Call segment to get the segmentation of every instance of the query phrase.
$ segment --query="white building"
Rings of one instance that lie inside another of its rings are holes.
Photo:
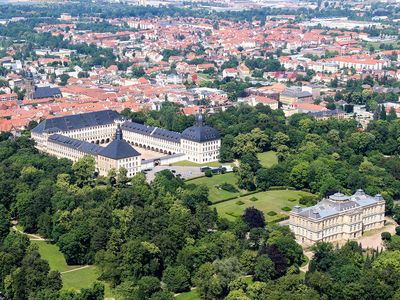
[[[298,242],[302,244],[310,245],[320,241],[332,242],[335,241],[344,241],[360,237],[366,231],[380,228],[384,226],[385,201],[381,195],[371,196],[365,194],[363,190],[358,190],[354,195],[348,196],[338,193],[325,198],[316,205],[308,208],[302,208],[299,206],[295,206],[290,215],[289,225]]]

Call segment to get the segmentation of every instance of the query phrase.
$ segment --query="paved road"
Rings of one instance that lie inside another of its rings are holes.
[[[200,167],[180,166],[155,166],[151,171],[147,171],[146,177],[148,182],[149,182],[153,181],[156,173],[166,169],[173,170],[175,171],[175,174],[181,174],[182,179],[187,179],[195,177],[199,177],[204,175],[204,173],[200,171]]]

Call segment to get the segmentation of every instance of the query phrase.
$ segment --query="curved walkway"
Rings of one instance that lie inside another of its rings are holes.
[[[90,267],[90,265],[84,265],[84,266],[69,270],[61,272],[60,273],[60,274],[64,274],[80,270]]]
[[[27,235],[28,236],[30,240],[45,241],[47,241],[47,239],[45,239],[38,235],[33,234],[29,234],[22,231],[17,228],[15,224],[14,226],[13,224],[12,229],[15,231],[21,234]]]

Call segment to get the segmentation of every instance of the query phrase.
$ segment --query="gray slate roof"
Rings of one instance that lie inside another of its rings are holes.
[[[99,145],[75,139],[58,134],[54,134],[50,136],[49,136],[48,140],[54,143],[56,143],[73,149],[78,150],[87,154],[94,155],[96,155],[102,151],[103,147],[99,146]]]
[[[330,110],[315,112],[309,112],[309,116],[310,115],[317,118],[320,117],[331,117],[339,115],[344,113],[344,111],[339,109],[333,109],[335,110]]]
[[[317,205],[305,208],[301,208],[297,205],[293,210],[293,212],[305,217],[313,219],[319,219],[336,215],[345,212],[350,212],[355,209],[374,204],[384,200],[381,195],[372,196],[365,194],[363,190],[358,190],[355,194],[351,196],[347,196],[343,194],[337,193],[321,200]]]
[[[117,127],[115,139],[107,146],[100,151],[99,155],[110,158],[116,160],[127,158],[131,157],[140,156],[140,153],[133,148],[128,142],[123,139],[122,131],[120,126],[118,123],[118,127]]]
[[[298,98],[302,98],[311,97],[312,95],[312,94],[306,91],[302,91],[298,89],[286,89],[286,90],[282,92],[281,96],[294,97]]]
[[[220,139],[220,135],[218,131],[215,129],[211,127],[206,125],[202,126],[195,126],[197,125],[190,127],[183,131],[182,136],[183,139],[189,140],[197,142],[204,142],[209,141],[216,140]]]
[[[220,135],[218,131],[215,129],[209,126],[203,124],[203,117],[201,113],[199,113],[196,117],[196,124],[186,129],[182,132],[182,138],[188,140],[198,142],[204,142],[209,141],[216,140],[220,139]]]
[[[102,110],[104,111],[93,112],[81,114],[59,117],[45,120],[35,127],[32,131],[36,133],[41,133],[46,132],[48,133],[66,131],[78,129],[95,126],[105,125],[113,123],[119,116],[117,112],[110,110]]]
[[[60,96],[62,95],[60,89],[57,87],[50,87],[46,86],[48,87],[36,87],[32,97],[34,99],[50,98],[56,96]]]
[[[177,143],[179,143],[181,138],[181,134],[177,132],[167,130],[156,127],[144,125],[143,124],[135,123],[130,121],[126,121],[122,126],[122,130],[124,130],[138,133],[150,136],[152,136],[165,140]]]
[[[124,140],[119,140],[115,139],[107,146],[103,148],[102,149],[98,154],[102,156],[117,160],[131,157],[140,156],[141,154],[132,147],[129,143]]]

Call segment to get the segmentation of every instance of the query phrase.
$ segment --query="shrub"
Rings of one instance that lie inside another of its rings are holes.
[[[287,212],[291,211],[291,208],[286,206],[281,208],[283,211],[287,211]]]
[[[308,195],[304,196],[304,195],[300,197],[299,203],[302,205],[310,206],[315,205],[318,203],[319,198],[317,196],[313,195]]]
[[[278,216],[274,218],[274,220],[270,222],[270,224],[273,223],[277,223],[282,221],[287,220],[290,218],[288,215],[280,214]]]
[[[295,188],[287,186],[272,186],[267,189],[271,191],[276,190],[296,190]]]
[[[388,232],[382,232],[381,235],[382,240],[386,241],[390,241],[391,239],[391,234]]]
[[[244,203],[244,202],[240,200],[235,203],[238,205],[243,205]]]
[[[396,235],[400,236],[400,226],[398,226],[396,228],[395,227]]]
[[[240,217],[241,215],[237,213],[231,212],[226,212],[226,214],[231,216],[234,217]]]
[[[278,214],[274,211],[270,211],[266,214],[269,216],[274,216]]]
[[[210,170],[206,170],[205,172],[205,176],[208,177],[212,177],[213,176],[213,172]]]
[[[233,185],[229,183],[224,183],[220,185],[220,188],[223,190],[234,193],[239,191],[238,190],[234,185]]]
[[[253,196],[253,198],[252,196],[249,200],[253,202],[258,201],[258,198],[257,198]]]

